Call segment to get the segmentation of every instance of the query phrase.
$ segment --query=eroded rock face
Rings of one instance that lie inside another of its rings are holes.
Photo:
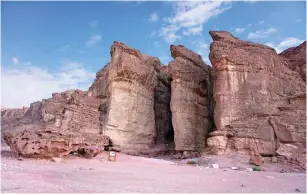
[[[113,145],[120,147],[121,150],[145,150],[154,147],[156,135],[154,105],[154,91],[157,81],[155,67],[160,64],[160,61],[156,58],[145,55],[139,52],[138,50],[130,48],[123,44],[115,41],[111,49],[111,60],[108,66],[108,91],[110,95],[107,107],[107,114],[103,129],[104,133],[105,134],[111,137]]]
[[[288,59],[288,63],[287,65],[290,69],[299,73],[304,81],[306,81],[306,41],[303,42],[303,43],[296,47],[292,47],[286,50],[279,54],[279,55]]]
[[[2,129],[6,128],[8,126],[13,122],[17,120],[20,120],[24,115],[29,108],[27,107],[22,107],[24,108],[16,109],[11,109],[1,108],[1,125]]]
[[[226,138],[218,138],[214,137],[216,141],[211,141],[211,147],[222,147],[228,145],[225,149],[218,149],[220,153],[233,151],[252,154],[257,153],[264,155],[273,155],[278,148],[277,142],[305,142],[306,127],[305,98],[305,84],[299,73],[288,68],[289,60],[278,55],[275,50],[267,46],[240,40],[228,33],[223,31],[211,31],[210,34],[214,41],[210,47],[210,60],[215,70],[215,77],[214,95],[215,103],[214,118],[217,130],[220,131],[231,132],[234,136]]]
[[[5,142],[9,145],[12,151],[17,154],[26,157],[36,157],[41,158],[62,157],[69,154],[71,152],[76,151],[80,149],[84,149],[89,150],[88,145],[95,146],[93,145],[105,147],[109,145],[109,137],[99,134],[89,134],[73,133],[57,131],[29,131],[25,130],[20,132],[13,132],[5,133],[4,138]]]
[[[101,121],[99,120],[100,114],[99,108],[101,101],[101,99],[88,96],[86,92],[79,90],[72,90],[61,93],[56,93],[52,94],[52,98],[37,102],[32,103],[30,107],[26,112],[22,118],[12,120],[2,131],[7,144],[10,146],[13,151],[27,157],[44,157],[56,157],[65,155],[86,145],[90,146],[95,145],[105,145],[106,140],[108,137],[100,134],[101,132]]]
[[[174,59],[169,65],[169,69],[168,70],[173,80],[171,84],[171,101],[172,121],[174,132],[175,149],[178,150],[195,151],[199,151],[204,148],[206,135],[209,129],[209,116],[208,91],[210,87],[210,70],[199,55],[180,45],[178,46],[171,45],[171,54]]]

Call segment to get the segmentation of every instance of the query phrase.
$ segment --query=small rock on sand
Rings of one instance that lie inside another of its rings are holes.
[[[56,162],[61,162],[62,160],[62,158],[53,157],[51,160],[51,161]]]
[[[216,169],[220,168],[219,167],[218,164],[212,164],[212,167]]]

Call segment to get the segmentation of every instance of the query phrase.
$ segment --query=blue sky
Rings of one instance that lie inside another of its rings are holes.
[[[306,39],[306,9],[305,2],[217,2],[212,2],[1,2],[1,48],[1,105],[7,107],[15,107],[28,106],[31,102],[50,97],[52,93],[74,88],[87,89],[95,77],[95,73],[105,65],[110,59],[110,48],[114,40],[122,42],[147,54],[158,57],[165,65],[171,60],[169,48],[170,44],[182,44],[203,56],[204,61],[210,64],[208,57],[211,40],[209,36],[209,30],[225,30],[230,32],[241,39],[266,44],[274,48],[279,52],[291,46],[296,46]]]

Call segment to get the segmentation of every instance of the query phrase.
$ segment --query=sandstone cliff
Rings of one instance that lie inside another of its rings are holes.
[[[289,69],[289,61],[283,57],[279,56],[274,49],[263,45],[240,40],[228,33],[223,31],[210,31],[213,42],[210,47],[210,60],[216,72],[214,95],[215,102],[214,119],[217,130],[211,134],[212,137],[208,139],[208,144],[215,153],[227,153],[232,151],[246,153],[256,153],[264,155],[274,155],[281,144],[288,143],[297,143],[304,147],[306,131],[305,97],[305,83],[300,74]],[[307,63],[304,60],[296,59],[302,63]],[[301,51],[303,54],[307,51]]]
[[[170,102],[170,85],[167,74],[164,70],[158,58],[148,56],[135,49],[129,47],[122,43],[115,41],[111,48],[111,60],[109,64],[97,74],[96,79],[89,90],[89,95],[104,100],[100,108],[103,125],[103,133],[111,137],[113,146],[120,150],[148,150],[152,148],[157,144],[164,144],[166,140],[166,135],[171,130],[169,100]]]
[[[73,90],[60,93],[54,93],[50,99],[32,103],[30,108],[1,111],[1,125],[5,140],[16,153],[31,157],[51,156],[63,156],[80,149],[85,150],[102,149],[106,146],[113,146],[114,150],[127,152],[132,151],[147,151],[158,147],[174,149],[178,151],[194,151],[199,152],[206,148],[212,153],[219,154],[225,154],[235,152],[247,154],[274,155],[286,155],[297,160],[300,164],[304,164],[306,133],[306,86],[305,82],[306,72],[306,42],[294,48],[290,48],[278,55],[274,49],[260,44],[240,40],[227,32],[221,31],[210,31],[213,42],[210,47],[210,61],[214,67],[207,66],[199,55],[181,45],[177,46],[171,45],[170,49],[173,60],[166,66],[162,65],[158,58],[149,56],[120,42],[115,41],[111,48],[111,61],[96,74],[96,78],[88,91]]]
[[[303,43],[296,47],[292,47],[286,50],[279,54],[280,56],[284,57],[289,60],[288,61],[287,65],[290,69],[299,73],[304,81],[306,81],[306,41],[303,42]]]
[[[175,150],[200,151],[205,147],[205,139],[210,127],[209,122],[209,109],[208,94],[211,90],[210,75],[209,67],[202,60],[201,56],[180,45],[178,46],[171,45],[171,54],[174,59],[169,65],[169,72],[173,80],[171,84],[171,101],[172,121],[174,132]]]

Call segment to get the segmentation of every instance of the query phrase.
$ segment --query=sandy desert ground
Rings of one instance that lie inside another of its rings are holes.
[[[116,162],[107,161],[107,155],[100,155],[93,159],[88,159],[71,156],[60,162],[53,162],[48,160],[26,159],[19,161],[6,149],[2,150],[1,173],[1,192],[19,193],[23,192],[38,193],[57,193],[61,192],[68,193],[91,193],[98,192],[102,193],[145,192],[183,193],[192,192],[238,192],[242,193],[259,192],[270,193],[268,192],[281,193],[306,193],[306,175],[301,173],[252,172],[236,171],[228,168],[222,169],[217,169],[174,164],[174,162],[165,160],[132,156],[118,154]]]

